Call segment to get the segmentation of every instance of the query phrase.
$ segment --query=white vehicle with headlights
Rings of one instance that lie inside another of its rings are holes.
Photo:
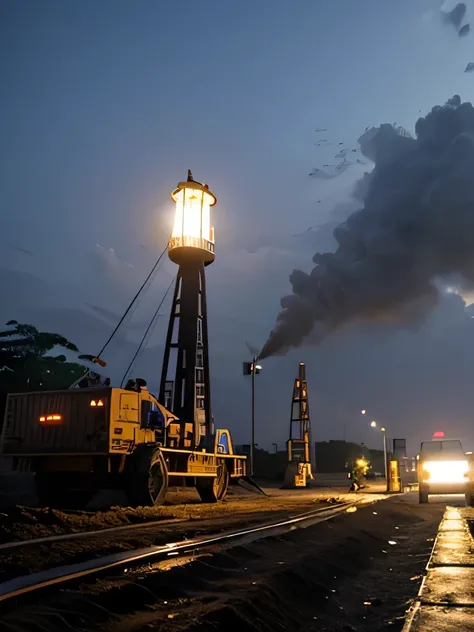
[[[418,470],[419,492],[419,503],[427,503],[430,494],[466,494],[466,501],[470,495],[469,474],[469,463],[466,455],[459,440],[443,439],[423,442],[420,449]]]

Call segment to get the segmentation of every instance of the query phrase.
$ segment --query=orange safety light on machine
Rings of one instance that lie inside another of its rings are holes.
[[[97,356],[92,360],[93,362],[98,364],[103,368],[105,368],[107,365],[107,363],[99,357]]]
[[[59,425],[61,424],[63,419],[62,415],[58,414],[51,414],[47,415],[41,415],[39,418],[39,422],[44,425]]]
[[[104,405],[103,399],[95,400],[94,399],[90,401],[90,407],[103,407]]]

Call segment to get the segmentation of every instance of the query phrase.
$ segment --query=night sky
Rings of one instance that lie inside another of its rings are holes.
[[[242,375],[242,362],[248,355],[245,340],[261,348],[273,325],[293,267],[311,270],[313,252],[335,248],[331,230],[354,209],[350,195],[354,182],[373,167],[368,160],[356,164],[357,138],[369,127],[392,122],[413,132],[417,119],[455,94],[471,101],[474,77],[463,70],[474,57],[472,35],[462,38],[441,19],[438,0],[238,0],[138,0],[3,0],[0,4],[0,192],[3,210],[0,216],[0,317],[20,319],[71,337],[85,353],[95,353],[110,332],[112,320],[98,317],[91,304],[120,315],[166,244],[173,211],[169,193],[191,168],[197,180],[208,182],[219,201],[215,208],[216,262],[207,270],[215,425],[231,428],[237,443],[248,442],[250,431],[250,384]],[[387,428],[389,436],[408,437],[411,453],[437,429],[462,439],[467,449],[474,449],[474,333],[471,313],[459,296],[449,292],[417,332],[383,325],[353,326],[327,339],[320,347],[307,346],[265,361],[257,382],[257,443],[264,448],[287,440],[292,385],[300,359],[307,363],[314,439],[349,439],[379,447],[381,439],[358,412],[364,408]],[[120,379],[151,315],[175,273],[174,265],[167,260],[133,316],[133,323],[108,352],[110,375]],[[169,306],[166,302],[147,350],[140,358],[135,371],[157,386]],[[337,164],[340,149],[345,147],[352,162],[341,176],[325,180],[308,176],[312,169]]]

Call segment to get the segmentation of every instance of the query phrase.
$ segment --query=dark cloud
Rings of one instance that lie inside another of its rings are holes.
[[[457,3],[453,9],[449,11],[442,10],[442,13],[446,22],[454,26],[460,37],[468,35],[470,31],[470,24],[467,22],[463,23],[466,17],[467,8],[465,3]]]
[[[457,29],[459,29],[464,18],[466,13],[467,8],[465,3],[458,3],[453,9],[445,14],[448,21]]]
[[[412,138],[404,131],[387,124],[366,131],[359,139],[362,153],[376,163],[374,169],[357,195],[363,198],[363,206],[333,231],[338,247],[334,253],[315,254],[313,260],[316,266],[310,274],[295,269],[290,276],[293,293],[281,300],[282,310],[262,352],[262,357],[284,353],[288,348],[300,346],[311,332],[311,342],[319,343],[330,333],[356,321],[382,321],[397,322],[417,327],[438,301],[439,292],[436,279],[459,273],[467,283],[474,283],[474,128],[474,109],[470,103],[461,103],[460,96],[455,96],[444,106],[436,106],[426,117],[418,119],[415,129],[417,138]]]

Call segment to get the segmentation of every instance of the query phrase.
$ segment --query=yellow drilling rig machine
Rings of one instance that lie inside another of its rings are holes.
[[[90,371],[68,390],[12,394],[8,395],[0,446],[0,456],[7,458],[13,470],[34,472],[38,497],[43,504],[55,506],[82,506],[98,489],[115,488],[125,490],[132,505],[158,505],[163,502],[169,485],[195,487],[203,502],[216,502],[225,498],[230,481],[245,482],[255,491],[263,493],[247,475],[246,456],[235,454],[230,430],[215,429],[211,410],[205,268],[214,261],[214,230],[210,222],[210,210],[217,200],[207,185],[196,182],[189,171],[187,180],[179,183],[171,195],[175,208],[175,221],[170,239],[155,268],[166,250],[171,261],[178,265],[166,342],[158,398],[149,392],[144,379],[128,379],[128,371],[120,387],[113,387],[97,373]],[[103,367],[102,350],[92,361]],[[120,326],[137,297],[138,293],[115,330]]]

